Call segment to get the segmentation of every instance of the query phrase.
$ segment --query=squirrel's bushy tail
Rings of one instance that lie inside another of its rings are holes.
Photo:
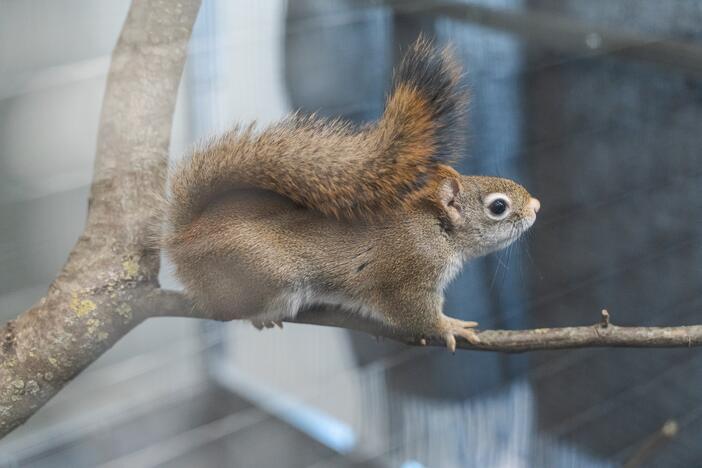
[[[371,218],[389,212],[395,212],[427,195],[444,164],[457,157],[462,142],[465,95],[460,86],[460,71],[448,50],[436,51],[428,41],[420,38],[407,53],[395,73],[392,91],[381,119],[375,124],[357,129],[340,121],[329,121],[295,115],[257,134],[252,127],[231,131],[197,151],[177,168],[171,178],[171,194],[169,204],[169,218],[175,231],[185,228],[216,198],[236,188],[255,187],[274,191],[304,206],[318,210],[327,215],[343,218]]]

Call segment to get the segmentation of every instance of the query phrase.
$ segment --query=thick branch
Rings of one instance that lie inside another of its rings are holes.
[[[163,195],[170,132],[178,85],[186,57],[186,48],[199,6],[199,0],[142,0],[132,4],[112,58],[100,121],[95,169],[86,228],[45,298],[32,308],[6,324],[1,331],[3,341],[0,350],[0,437],[22,423],[76,375],[143,319],[146,313],[141,305],[157,291],[158,253],[147,249],[147,231],[154,216],[155,198]]]

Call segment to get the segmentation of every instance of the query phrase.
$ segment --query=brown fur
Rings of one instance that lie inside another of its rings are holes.
[[[196,153],[172,176],[169,221],[172,225],[164,243],[189,294],[202,306],[222,319],[246,318],[266,323],[294,316],[301,307],[316,303],[338,304],[352,312],[368,315],[411,337],[440,337],[453,349],[456,335],[473,340],[472,324],[443,315],[443,290],[465,260],[489,253],[514,241],[534,222],[538,204],[521,186],[509,180],[490,177],[462,176],[445,163],[456,153],[457,129],[461,130],[456,68],[445,53],[434,54],[426,41],[418,41],[401,66],[383,117],[377,125],[354,132],[347,124],[294,117],[255,135],[252,129],[232,131]],[[489,200],[500,192],[510,201],[510,209],[502,220],[490,215]]]
[[[426,41],[420,40],[411,49],[395,77],[395,84],[382,118],[375,125],[357,129],[341,121],[329,121],[295,115],[256,134],[252,126],[242,130],[236,128],[197,150],[179,166],[171,177],[171,195],[168,218],[176,230],[187,227],[213,201],[234,189],[252,187],[270,190],[287,197],[297,203],[337,218],[376,218],[413,205],[430,194],[429,186],[436,182],[437,169],[440,164],[456,158],[462,132],[455,130],[461,125],[465,96],[460,88],[458,68],[447,51],[437,54]],[[436,83],[435,74],[439,77],[439,91],[426,88]]]

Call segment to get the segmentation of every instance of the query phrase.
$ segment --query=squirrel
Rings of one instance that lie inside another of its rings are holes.
[[[479,343],[475,322],[452,318],[443,314],[444,290],[467,260],[498,250],[512,243],[533,224],[541,204],[520,185],[504,178],[461,175],[450,166],[461,152],[467,94],[460,84],[461,71],[448,48],[438,50],[422,37],[410,47],[394,74],[392,89],[381,118],[373,124],[356,128],[347,122],[294,115],[257,133],[253,127],[235,128],[197,149],[170,173],[163,247],[175,264],[176,274],[196,304],[223,320],[248,319],[258,328],[277,326],[306,306],[326,303],[381,322],[403,336],[425,343],[427,339],[443,340],[450,351],[455,351],[457,337]]]

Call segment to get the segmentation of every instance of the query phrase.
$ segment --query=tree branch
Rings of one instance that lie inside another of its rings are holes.
[[[22,423],[83,369],[149,314],[141,305],[152,297],[158,286],[159,254],[147,247],[148,228],[155,215],[155,198],[163,195],[169,141],[177,91],[185,60],[187,45],[200,4],[200,0],[144,0],[133,2],[112,56],[100,121],[94,176],[85,231],[71,252],[63,269],[51,285],[46,296],[32,308],[6,324],[0,332],[3,341],[0,350],[0,437]]]
[[[608,311],[602,311],[602,322],[589,326],[516,330],[484,330],[476,332],[480,342],[475,344],[457,337],[457,348],[485,351],[518,352],[594,347],[693,347],[702,346],[702,325],[669,327],[632,327],[611,325]],[[429,339],[421,340],[416,337],[402,336],[378,323],[349,316],[341,310],[325,310],[321,308],[302,312],[293,322],[349,328],[392,339],[411,345],[446,347],[442,339]]]
[[[476,333],[481,342],[474,344],[457,337],[457,348],[484,351],[492,351],[513,353],[531,351],[595,347],[695,347],[702,346],[702,325],[667,327],[640,327],[618,326],[611,324],[609,312],[602,310],[600,322],[589,326],[529,329],[521,330],[481,330]],[[301,311],[294,319],[285,320],[290,323],[317,325],[350,329],[416,346],[446,346],[442,339],[405,336],[379,322],[350,313],[338,307],[314,306]],[[210,318],[206,312],[199,311],[187,297],[178,292],[163,290],[155,296],[151,305],[158,316],[173,316],[199,318]]]

